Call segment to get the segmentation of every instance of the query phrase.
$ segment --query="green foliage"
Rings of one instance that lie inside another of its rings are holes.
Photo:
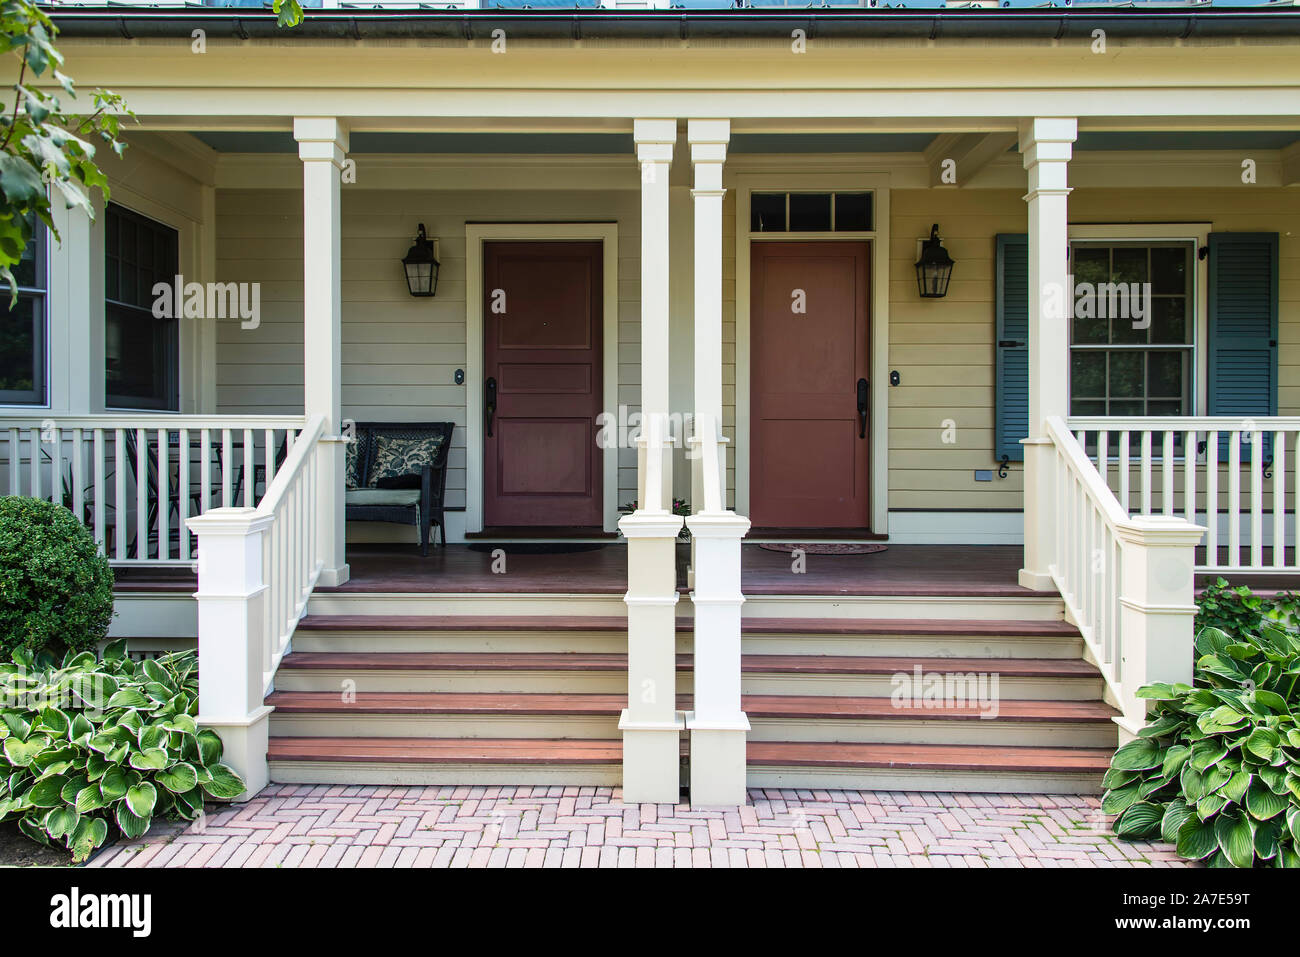
[[[92,648],[106,637],[113,611],[113,574],[88,530],[63,506],[29,497],[0,496],[0,660],[6,660],[18,646],[36,652],[47,650],[55,654]]]
[[[302,21],[304,14],[299,0],[273,0],[272,8],[278,17],[278,27],[295,27]]]
[[[220,761],[223,746],[215,731],[197,729],[197,653],[177,653],[136,664],[125,655],[125,641],[109,645],[100,661],[91,652],[70,652],[60,661],[20,649],[10,665],[0,666],[0,820],[17,819],[21,832],[42,844],[67,847],[74,862],[84,861],[115,830],[130,839],[145,834],[157,815],[191,820],[201,812],[205,796],[232,800],[245,790],[244,782]]]
[[[1118,815],[1113,827],[1119,836],[1133,840],[1158,837],[1176,845],[1179,856],[1218,867],[1300,867],[1300,727],[1294,713],[1300,701],[1300,634],[1284,626],[1263,603],[1225,609],[1217,602],[1212,614],[1248,618],[1259,612],[1255,631],[1202,628],[1197,635],[1196,686],[1159,684],[1142,687],[1137,694],[1155,703],[1141,737],[1117,749],[1104,780],[1103,812]]]
[[[12,296],[16,296],[17,285],[11,269],[19,263],[39,220],[58,238],[51,214],[50,186],[61,195],[69,208],[77,206],[93,217],[89,191],[98,189],[107,200],[109,193],[107,178],[96,163],[96,139],[120,155],[125,147],[119,138],[122,118],[133,117],[118,94],[102,89],[90,94],[90,113],[66,111],[58,95],[40,87],[51,80],[71,99],[78,97],[72,79],[59,71],[64,59],[53,44],[57,30],[47,15],[30,0],[3,0],[0,4],[0,54],[13,54],[19,62],[12,109],[0,115],[0,278],[9,283]]]
[[[1198,610],[1195,621],[1197,633],[1204,628],[1215,628],[1232,635],[1256,633],[1263,621],[1267,607],[1264,598],[1254,595],[1247,586],[1232,587],[1225,579],[1219,578],[1215,583],[1206,588],[1197,602]]]

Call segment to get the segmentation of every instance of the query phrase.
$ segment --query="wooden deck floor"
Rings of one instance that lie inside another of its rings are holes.
[[[748,544],[742,547],[743,589],[747,595],[856,595],[1004,597],[1031,594],[1016,583],[1023,551],[1017,546],[890,545],[886,551],[868,555],[806,556],[806,572],[796,575],[789,555]],[[427,558],[410,546],[354,545],[347,549],[352,578],[337,591],[359,593],[552,593],[623,594],[626,589],[626,548],[622,543],[601,546],[589,551],[541,555],[507,555],[505,574],[494,574],[492,554],[459,544],[431,549]],[[194,591],[196,576],[188,569],[117,569],[117,592]],[[1246,583],[1261,591],[1297,588],[1297,575],[1268,574],[1227,576],[1235,583]],[[679,586],[684,592],[687,547],[679,548]],[[1212,582],[1218,575],[1197,575],[1198,588]]]

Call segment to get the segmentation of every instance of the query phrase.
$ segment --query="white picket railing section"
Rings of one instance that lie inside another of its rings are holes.
[[[1300,505],[1296,480],[1300,465],[1300,417],[1231,417],[1072,417],[1068,425],[1127,514],[1179,516],[1207,528],[1198,570],[1228,572],[1300,569],[1300,554],[1295,537]]]
[[[1143,724],[1148,702],[1135,696],[1139,687],[1153,681],[1187,681],[1191,679],[1195,546],[1203,529],[1177,515],[1128,515],[1087,454],[1082,440],[1058,417],[1050,417],[1045,425],[1055,451],[1052,467],[1052,497],[1041,520],[1053,523],[1048,568],[1066,606],[1068,619],[1078,626],[1090,655],[1107,683],[1109,700],[1122,711],[1121,725],[1132,735]]]
[[[263,578],[267,586],[264,602],[266,621],[263,660],[263,693],[269,693],[276,672],[298,623],[306,612],[308,602],[322,570],[323,562],[319,550],[319,485],[318,448],[324,425],[324,418],[316,415],[308,422],[256,509],[256,515],[269,517],[271,521],[263,535]]]
[[[112,563],[127,565],[192,564],[195,545],[185,520],[215,507],[256,506],[265,496],[289,458],[304,423],[302,416],[218,416],[115,413],[70,417],[19,415],[0,415],[0,492],[62,502],[84,521]]]

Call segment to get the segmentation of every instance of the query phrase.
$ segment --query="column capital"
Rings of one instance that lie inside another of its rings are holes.
[[[730,141],[730,119],[724,119],[708,120],[704,119],[690,119],[687,125],[687,141],[693,145],[700,144],[719,144],[725,146]]]
[[[634,123],[634,141],[636,145],[638,160],[642,162],[656,162],[671,163],[677,135],[676,130],[676,119],[636,119]]]
[[[1018,126],[1019,149],[1024,152],[1033,145],[1050,142],[1072,144],[1077,138],[1077,119],[1057,117],[1022,118]]]
[[[304,161],[327,161],[341,167],[349,146],[349,133],[345,124],[338,117],[295,117],[294,122],[294,136],[298,143],[300,159]]]

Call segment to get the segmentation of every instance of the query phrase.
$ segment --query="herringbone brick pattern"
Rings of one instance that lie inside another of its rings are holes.
[[[217,808],[189,826],[158,826],[143,840],[110,847],[90,863],[97,867],[1123,867],[1184,866],[1168,845],[1123,842],[1114,837],[1095,797],[838,791],[752,790],[748,806],[730,810],[691,810],[687,805],[623,805],[618,789],[590,787],[408,787],[273,785],[245,804]]]

